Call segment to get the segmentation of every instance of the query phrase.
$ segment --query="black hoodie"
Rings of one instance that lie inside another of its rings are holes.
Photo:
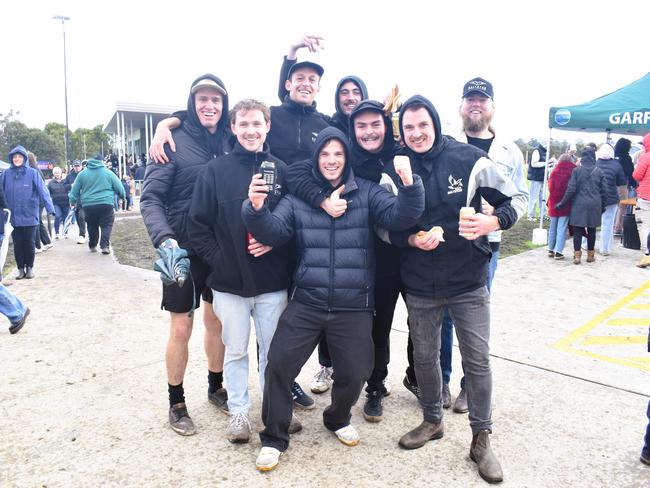
[[[362,101],[368,99],[368,92],[365,83],[358,77],[350,75],[343,78],[338,83],[334,94],[335,98],[335,105],[336,111],[330,119],[330,125],[337,128],[346,134],[351,135],[350,117],[345,114],[340,107],[339,96],[339,92],[342,85],[349,81],[353,82],[358,87],[361,92]]]
[[[147,168],[140,205],[144,222],[154,246],[157,247],[168,238],[175,238],[181,247],[187,249],[192,253],[187,234],[187,215],[190,206],[195,183],[200,173],[208,161],[227,152],[227,139],[231,136],[228,123],[228,95],[223,95],[223,110],[214,135],[200,124],[196,111],[193,95],[190,90],[185,119],[180,127],[172,132],[177,151],[172,153],[166,145],[165,150],[170,162],[166,164],[149,164]],[[192,88],[200,79],[209,78],[225,88],[222,81],[214,75],[208,74],[198,77],[192,84]]]
[[[245,297],[251,297],[288,288],[287,246],[280,246],[259,257],[252,256],[247,250],[247,232],[241,217],[242,204],[246,199],[252,176],[259,172],[262,161],[271,161],[275,163],[277,175],[275,190],[267,197],[267,205],[273,209],[285,191],[286,165],[269,153],[269,147],[265,144],[263,151],[252,153],[237,143],[232,152],[211,161],[206,166],[196,184],[189,214],[189,236],[191,248],[210,266],[211,271],[206,282],[212,289]]]
[[[487,284],[487,268],[491,254],[486,236],[471,241],[458,235],[459,210],[463,206],[473,206],[477,213],[481,212],[481,197],[494,207],[502,230],[511,227],[525,210],[526,199],[515,186],[487,157],[485,152],[471,145],[460,143],[449,137],[442,136],[439,116],[431,102],[422,96],[416,95],[407,100],[402,107],[399,118],[401,135],[405,141],[402,124],[404,112],[417,105],[423,106],[431,115],[435,131],[435,140],[431,149],[425,153],[415,153],[407,147],[405,151],[410,159],[413,173],[422,176],[426,197],[425,210],[417,226],[404,233],[391,233],[391,241],[403,248],[401,273],[403,282],[408,292],[420,296],[440,298],[451,297],[475,290]],[[408,236],[420,230],[428,230],[435,225],[443,228],[445,241],[432,251],[423,251],[408,245]]]
[[[271,214],[266,206],[256,212],[248,200],[244,205],[241,212],[248,228],[258,240],[274,246],[284,244],[294,236],[299,259],[294,275],[291,299],[326,311],[347,311],[370,310],[374,309],[374,234],[373,227],[375,223],[387,229],[406,228],[416,221],[423,205],[423,191],[419,177],[415,177],[414,184],[408,187],[400,187],[400,195],[396,197],[378,185],[363,179],[356,179],[350,166],[346,164],[341,183],[346,185],[342,197],[349,201],[346,213],[338,218],[332,218],[319,208],[313,208],[296,196],[286,195]],[[327,128],[321,132],[316,140],[311,160],[314,181],[323,186],[331,186],[318,171],[318,156],[321,148],[334,138],[344,143],[347,158],[349,151],[347,139],[337,128]]]

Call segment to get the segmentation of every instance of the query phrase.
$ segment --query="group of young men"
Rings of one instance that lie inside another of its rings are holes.
[[[292,435],[302,428],[293,413],[293,404],[314,405],[294,380],[318,343],[321,367],[311,391],[324,392],[331,386],[331,404],[323,412],[324,425],[343,443],[351,447],[359,442],[359,432],[350,424],[351,410],[367,381],[364,418],[376,422],[382,419],[389,354],[389,335],[396,301],[401,292],[407,304],[412,347],[411,376],[404,384],[420,398],[424,421],[399,439],[400,447],[412,450],[444,435],[442,408],[447,405],[440,365],[442,318],[446,310],[456,328],[466,382],[464,389],[473,437],[469,453],[487,482],[501,482],[504,474],[490,446],[492,377],[489,361],[489,284],[496,265],[498,238],[488,240],[486,235],[510,228],[525,211],[526,195],[521,152],[511,143],[496,139],[490,123],[494,112],[492,84],[478,77],[464,86],[460,111],[464,123],[463,143],[442,134],[439,115],[431,102],[418,94],[408,99],[399,110],[399,143],[393,136],[392,115],[381,102],[368,99],[366,86],[359,77],[347,76],[339,82],[335,96],[337,111],[331,118],[317,111],[315,101],[325,69],[315,63],[295,60],[299,49],[318,50],[319,38],[307,36],[292,46],[282,65],[279,94],[283,103],[270,108],[257,100],[241,100],[229,111],[227,86],[216,76],[205,74],[192,83],[187,109],[159,125],[151,153],[158,163],[147,168],[141,202],[143,217],[154,246],[182,247],[190,254],[192,278],[182,287],[164,286],[162,306],[172,314],[166,358],[170,404],[169,425],[181,435],[196,433],[185,403],[183,384],[194,311],[202,294],[204,302],[205,347],[208,358],[208,400],[231,416],[226,435],[231,442],[249,442],[248,346],[252,316],[256,332],[260,386],[263,392],[261,447],[255,466],[263,472],[275,468]],[[473,207],[475,215],[459,218],[462,207]]]

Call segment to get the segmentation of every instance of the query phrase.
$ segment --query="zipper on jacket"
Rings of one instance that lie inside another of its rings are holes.
[[[302,114],[299,114],[298,121],[298,149],[300,149],[301,145],[301,126]]]
[[[334,266],[335,232],[335,220],[333,217],[329,217],[331,222],[330,243],[330,274],[328,296],[328,312],[332,311],[333,296]]]

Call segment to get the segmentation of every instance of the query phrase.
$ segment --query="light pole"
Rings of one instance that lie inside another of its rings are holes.
[[[65,125],[66,129],[65,138],[65,161],[66,167],[68,164],[68,159],[71,154],[69,133],[68,116],[67,89],[67,77],[66,54],[65,27],[65,22],[70,20],[70,17],[58,15],[52,17],[52,19],[61,20],[62,25],[63,37],[63,52],[64,74],[64,85],[65,107]]]

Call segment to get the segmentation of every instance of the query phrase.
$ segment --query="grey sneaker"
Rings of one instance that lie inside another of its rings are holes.
[[[332,382],[332,378],[333,368],[324,366],[320,366],[319,371],[315,374],[311,383],[310,388],[312,392],[318,394],[323,393],[330,389]]]
[[[208,398],[209,402],[216,406],[222,412],[227,414],[229,413],[227,401],[228,401],[228,396],[227,392],[225,388],[221,388],[212,393],[208,392]]]
[[[294,434],[302,430],[303,426],[302,425],[294,413],[292,416],[288,431],[289,434]]]
[[[251,431],[250,423],[246,412],[241,412],[236,414],[231,415],[231,419],[226,432],[227,439],[232,443],[248,443],[250,439]]]
[[[442,404],[443,408],[447,409],[451,407],[451,396],[449,386],[448,384],[443,383],[442,390]]]
[[[186,436],[194,435],[196,431],[194,424],[188,413],[185,403],[178,403],[170,407],[169,412],[169,423],[172,430],[181,435]]]

